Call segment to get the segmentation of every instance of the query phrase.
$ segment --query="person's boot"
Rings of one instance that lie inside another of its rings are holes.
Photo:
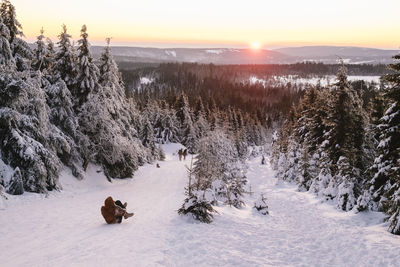
[[[128,218],[133,216],[134,214],[135,213],[130,213],[126,212],[124,215],[124,219],[128,219]]]

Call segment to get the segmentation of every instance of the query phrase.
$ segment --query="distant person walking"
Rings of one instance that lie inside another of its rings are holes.
[[[181,148],[178,152],[179,157],[179,161],[183,160],[182,159],[183,152]]]
[[[186,155],[187,157],[188,153],[187,149],[185,149],[182,154],[184,158],[185,161],[186,159]]]

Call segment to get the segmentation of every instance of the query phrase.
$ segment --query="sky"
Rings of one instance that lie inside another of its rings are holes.
[[[103,45],[106,37],[112,37],[112,45],[146,46],[153,47],[223,47],[244,48],[258,45],[264,48],[274,48],[292,46],[319,45],[338,45],[372,47],[387,49],[398,49],[400,45],[400,0],[334,0],[330,1],[322,0],[229,0],[95,0],[11,0],[17,11],[17,17],[23,26],[23,31],[28,41],[33,41],[43,26],[46,35],[55,40],[60,32],[62,23],[66,24],[69,32],[75,39],[79,39],[81,25],[86,24],[92,44]]]

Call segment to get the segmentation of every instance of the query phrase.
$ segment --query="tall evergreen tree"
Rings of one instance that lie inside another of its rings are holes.
[[[98,81],[99,71],[97,67],[94,63],[90,51],[90,45],[88,39],[87,29],[86,25],[83,25],[81,31],[81,39],[78,40],[78,52],[79,50],[77,61],[78,74],[77,83],[74,94],[78,98],[80,105],[87,100],[87,97],[90,92],[95,90],[96,86],[98,86]]]
[[[100,63],[99,70],[100,70],[99,83],[103,86],[109,86],[114,87],[123,85],[122,84],[122,80],[121,75],[118,69],[118,67],[111,54],[110,41],[112,40],[109,38],[106,39],[107,44],[104,50],[99,59]]]
[[[395,234],[400,234],[400,61],[400,54],[394,57],[395,63],[388,66],[395,73],[384,76],[385,80],[388,82],[389,88],[385,94],[386,99],[389,101],[390,105],[381,120],[381,123],[378,127],[380,131],[378,150],[378,154],[374,162],[372,169],[374,173],[370,189],[372,200],[379,203],[379,207],[390,215],[389,222],[390,222],[389,231]]]
[[[44,41],[45,37],[43,27],[40,32],[40,34],[37,38],[36,44],[36,48],[34,50],[34,59],[33,57],[32,65],[33,69],[43,71],[44,69],[48,69],[49,65],[49,61],[47,57],[48,53],[46,45]]]
[[[58,37],[59,37],[58,45],[58,49],[55,55],[54,64],[54,73],[57,78],[61,78],[67,85],[69,89],[72,93],[74,85],[75,87],[76,81],[77,70],[76,67],[76,59],[72,45],[70,40],[71,36],[67,32],[67,27],[64,25],[62,25],[62,31]]]
[[[362,107],[362,103],[357,94],[352,88],[347,79],[347,70],[343,65],[339,70],[337,77],[338,82],[334,86],[332,90],[332,99],[329,106],[328,115],[324,122],[328,129],[326,135],[327,143],[323,146],[327,156],[323,160],[328,162],[333,177],[325,191],[327,196],[333,198],[337,199],[339,207],[344,210],[349,210],[356,204],[356,200],[361,192],[361,173],[366,170],[365,153],[364,149],[365,141],[365,127],[366,125],[364,112]]]
[[[19,22],[16,17],[16,10],[9,0],[4,0],[0,6],[0,13],[4,23],[7,27],[9,31],[9,42],[13,57],[17,67],[20,71],[29,69],[29,61],[32,59],[33,55],[32,51],[27,42],[18,37],[23,37],[22,26]]]
[[[15,8],[11,3],[9,0],[3,0],[0,6],[0,12],[1,16],[3,19],[3,23],[8,27],[9,31],[10,38],[9,40],[10,44],[14,42],[15,38],[19,36],[23,36],[22,27],[22,26],[19,22],[16,17],[16,12]]]
[[[54,64],[56,51],[55,50],[55,46],[53,42],[50,38],[47,38],[46,40],[47,46],[46,50],[47,52],[46,58],[48,62],[48,66],[47,66],[49,70],[52,69]]]
[[[2,15],[1,17],[0,15],[0,65],[4,65],[9,63],[13,61],[12,51],[11,50],[9,41],[10,39],[10,32],[7,26],[4,24]]]

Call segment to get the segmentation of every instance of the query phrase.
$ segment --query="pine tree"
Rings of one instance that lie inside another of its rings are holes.
[[[390,222],[389,231],[394,234],[400,234],[400,146],[400,62],[400,54],[393,57],[397,62],[388,66],[395,73],[384,76],[390,87],[385,94],[386,99],[389,101],[390,105],[381,120],[381,123],[378,127],[381,133],[379,138],[378,153],[372,168],[374,176],[371,182],[370,192],[374,201],[379,203],[380,208],[386,212],[390,216],[389,221]]]
[[[63,80],[58,80],[53,84],[48,84],[45,89],[47,96],[47,102],[50,108],[49,117],[51,122],[58,128],[59,128],[61,133],[67,141],[67,143],[62,145],[56,145],[55,150],[58,156],[65,165],[71,168],[73,175],[81,179],[83,175],[82,171],[84,163],[90,156],[90,143],[88,137],[81,132],[78,123],[78,119],[73,110],[72,96],[65,83]]]
[[[182,92],[177,100],[175,104],[176,116],[180,124],[182,125],[191,117],[190,114],[187,96]]]
[[[337,77],[338,81],[332,89],[332,100],[329,107],[329,112],[325,122],[328,128],[326,135],[327,143],[323,146],[326,151],[326,156],[325,161],[328,161],[333,176],[327,189],[326,195],[333,198],[337,198],[339,207],[345,210],[349,210],[356,204],[356,200],[361,192],[361,180],[360,173],[366,170],[365,153],[364,149],[365,141],[365,127],[366,125],[364,112],[362,108],[362,104],[357,94],[352,88],[347,80],[347,70],[343,65],[339,71]]]
[[[111,54],[110,41],[112,40],[109,38],[106,39],[107,44],[105,48],[103,53],[101,55],[99,61],[100,61],[99,70],[100,70],[99,83],[103,86],[107,86],[115,88],[116,87],[122,87],[122,83],[123,84],[121,75],[118,69],[118,67]]]
[[[10,44],[12,44],[18,35],[19,36],[23,36],[22,27],[22,26],[16,18],[16,12],[15,8],[11,3],[9,0],[3,0],[0,6],[0,12],[1,16],[3,19],[3,23],[8,27],[10,36],[9,39]]]
[[[193,116],[193,122],[195,129],[196,134],[196,138],[199,139],[206,135],[207,134],[209,130],[209,126],[207,121],[206,120],[206,115],[205,115],[203,103],[201,97],[198,97],[194,111]]]
[[[136,169],[145,163],[150,163],[155,159],[159,157],[159,151],[152,145],[155,141],[140,140],[141,135],[145,125],[141,116],[132,101],[127,99],[122,88],[122,83],[106,79],[106,77],[112,77],[118,70],[111,67],[106,67],[107,63],[113,65],[113,60],[110,51],[106,48],[101,60],[102,70],[101,77],[103,77],[103,86],[96,84],[95,90],[88,91],[87,101],[86,99],[79,108],[79,120],[80,130],[89,137],[92,146],[90,160],[102,165],[105,173],[108,178],[124,178],[131,177]],[[147,138],[151,138],[151,123],[149,128]],[[85,66],[90,69],[94,63],[92,62]],[[150,149],[143,146],[143,142],[152,147]],[[81,44],[85,43],[83,39]],[[87,36],[83,33],[83,37]]]
[[[10,37],[10,32],[7,26],[4,24],[2,16],[0,16],[0,65],[4,65],[8,64],[14,60],[12,54],[9,41]]]
[[[47,48],[44,42],[45,37],[43,27],[40,32],[40,34],[37,38],[36,44],[36,48],[34,50],[34,58],[32,62],[32,65],[33,69],[43,71],[44,69],[48,69],[49,65],[48,58],[47,59],[48,53]]]
[[[154,134],[154,130],[152,126],[152,125],[147,117],[144,118],[143,128],[141,131],[140,138],[144,147],[149,148],[154,159],[159,157],[159,153],[157,150]]]
[[[187,96],[182,92],[175,105],[176,115],[177,120],[180,124],[180,140],[188,149],[190,153],[195,153],[197,145],[197,140],[196,131],[193,124],[191,113],[188,102]]]
[[[213,213],[216,212],[212,206],[210,202],[205,196],[205,192],[195,190],[190,193],[186,192],[187,197],[184,201],[182,207],[178,210],[178,214],[185,215],[190,214],[194,219],[204,223],[211,223],[213,219]]]
[[[22,27],[16,17],[16,10],[14,6],[8,0],[4,0],[0,6],[0,13],[4,23],[8,29],[9,33],[9,43],[12,54],[18,70],[20,71],[29,69],[29,61],[32,59],[33,55],[32,51],[27,42],[18,37],[23,37]]]
[[[203,190],[212,189],[216,197],[213,202],[221,201],[221,202],[238,207],[243,206],[242,197],[244,193],[244,186],[246,183],[243,167],[234,144],[223,131],[219,130],[208,133],[210,134],[199,141],[198,152],[194,165],[193,172],[195,179],[193,185],[196,190]]]
[[[301,189],[309,190],[309,189],[314,179],[318,176],[318,172],[316,158],[318,158],[317,152],[318,154],[317,148],[320,147],[322,138],[323,130],[317,129],[322,127],[322,121],[319,115],[319,110],[324,107],[318,102],[320,95],[315,87],[309,87],[306,91],[304,96],[299,105],[299,111],[298,109],[299,117],[294,132],[300,147],[298,149],[298,168],[299,172],[297,180]]]
[[[58,37],[59,37],[58,45],[58,49],[55,55],[54,69],[54,73],[57,78],[61,78],[67,85],[70,91],[73,92],[73,87],[75,86],[76,82],[77,69],[76,68],[76,60],[73,48],[70,41],[71,36],[67,32],[67,27],[64,25],[62,25],[62,31]]]
[[[63,137],[58,135],[58,131],[50,122],[48,116],[49,112],[44,91],[40,86],[42,81],[35,77],[30,77],[24,73],[20,73],[13,70],[9,70],[0,73],[0,147],[1,157],[5,163],[15,169],[19,168],[21,174],[24,191],[45,193],[50,190],[59,189],[58,175],[61,167],[61,163],[53,148],[53,143],[67,143]]]
[[[87,97],[90,92],[95,90],[98,85],[98,81],[99,71],[97,67],[94,63],[90,51],[90,45],[88,41],[87,27],[83,24],[81,31],[81,38],[78,42],[78,49],[79,53],[77,59],[77,63],[78,75],[76,87],[74,91],[73,90],[73,95],[77,98],[80,105],[86,101]]]
[[[20,170],[18,166],[14,171],[13,175],[12,176],[8,187],[7,192],[8,193],[12,195],[22,195],[24,192],[22,176],[22,175]]]
[[[46,57],[48,65],[47,66],[48,70],[51,70],[53,67],[55,59],[55,53],[56,55],[55,48],[53,41],[49,38],[47,38],[46,40],[47,46],[47,50],[46,48],[47,53],[45,59]],[[53,72],[52,70],[51,72]]]

